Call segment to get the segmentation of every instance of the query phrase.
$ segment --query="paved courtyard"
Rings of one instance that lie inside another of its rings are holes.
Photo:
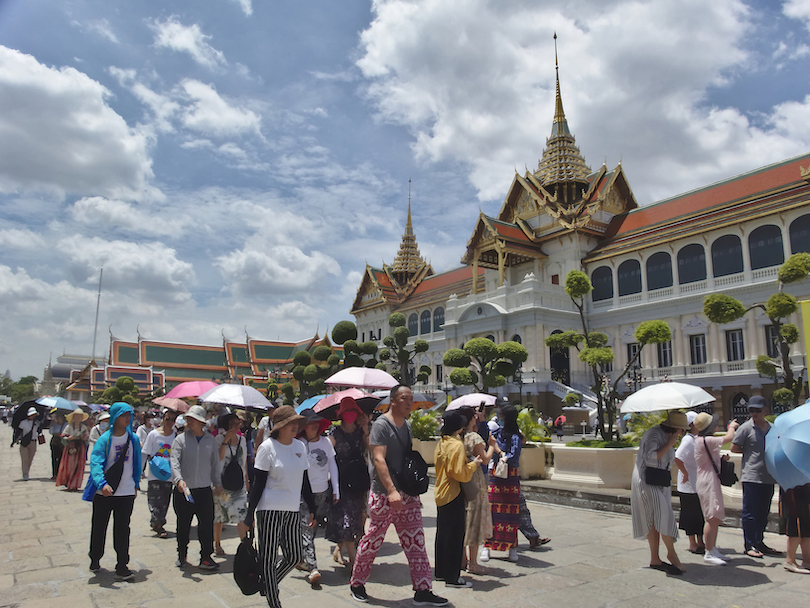
[[[649,558],[645,542],[632,540],[629,516],[530,503],[533,520],[542,534],[553,537],[550,545],[531,551],[521,537],[520,560],[516,565],[501,559],[490,560],[488,576],[470,576],[475,585],[472,589],[447,589],[437,582],[434,590],[457,606],[566,607],[719,607],[806,606],[810,600],[810,577],[786,573],[779,558],[758,560],[741,555],[741,533],[738,529],[721,528],[718,546],[732,557],[728,567],[705,567],[700,557],[687,553],[683,539],[677,545],[688,571],[684,577],[672,577],[645,567]],[[219,573],[207,574],[192,566],[183,572],[174,567],[176,547],[174,538],[158,539],[149,528],[145,495],[138,496],[132,520],[130,568],[137,572],[133,582],[116,583],[113,579],[114,557],[110,535],[101,571],[93,576],[88,569],[90,507],[78,493],[57,490],[50,479],[50,453],[47,444],[39,447],[29,482],[22,482],[18,448],[10,449],[11,429],[0,424],[0,510],[0,606],[94,608],[126,606],[216,608],[268,605],[260,595],[243,596],[232,579],[232,555],[238,544],[234,528],[227,529],[226,550]],[[329,544],[319,537],[316,544],[323,579],[319,589],[312,589],[297,570],[282,582],[281,597],[284,608],[303,608],[359,605],[348,594],[348,572],[333,562]],[[412,594],[405,559],[391,528],[366,586],[373,606],[410,606]],[[423,496],[428,549],[432,556],[436,509],[431,492]],[[769,534],[767,544],[784,550],[785,539]],[[168,529],[174,531],[174,516],[170,510]],[[189,556],[195,558],[193,541]]]

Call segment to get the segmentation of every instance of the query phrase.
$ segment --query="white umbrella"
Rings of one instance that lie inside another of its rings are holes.
[[[397,385],[398,381],[386,371],[374,368],[358,367],[349,367],[337,372],[324,381],[328,385],[332,385],[354,387],[389,389]]]
[[[488,406],[496,405],[497,397],[493,395],[479,393],[471,393],[459,397],[450,402],[444,411],[450,411],[464,407],[471,407],[475,408],[481,405],[482,403]]]
[[[714,401],[715,397],[700,387],[688,384],[675,382],[664,382],[645,387],[627,397],[621,407],[621,413],[642,413],[676,409],[690,409]]]
[[[249,407],[268,410],[273,407],[272,403],[261,393],[256,389],[250,386],[234,384],[222,384],[211,389],[200,396],[200,402],[207,403],[217,404],[241,408]]]

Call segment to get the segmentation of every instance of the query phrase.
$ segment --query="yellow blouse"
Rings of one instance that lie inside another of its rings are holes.
[[[471,480],[476,469],[479,465],[472,461],[468,462],[463,442],[460,438],[448,435],[444,435],[435,451],[435,464],[436,480],[434,490],[436,505],[441,506],[448,504],[458,496],[461,491],[459,482],[467,482]]]

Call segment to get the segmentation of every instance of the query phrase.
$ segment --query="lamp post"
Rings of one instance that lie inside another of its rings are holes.
[[[631,369],[631,371],[625,381],[627,388],[630,389],[632,388],[632,392],[636,392],[639,388],[643,381],[643,377],[641,376],[640,369],[639,365],[634,365]]]
[[[513,377],[515,382],[518,386],[519,390],[519,404],[522,408],[523,405],[522,396],[522,388],[524,383],[523,380],[523,370],[522,365],[515,370]]]

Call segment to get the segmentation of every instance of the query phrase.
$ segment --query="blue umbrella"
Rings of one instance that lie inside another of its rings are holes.
[[[788,489],[810,483],[810,400],[807,403],[777,417],[771,429],[766,436],[766,449],[765,458],[767,469],[782,489]]]
[[[72,412],[76,409],[75,405],[66,399],[61,397],[41,397],[35,401],[42,405],[59,410]]]
[[[312,407],[319,401],[328,395],[323,394],[310,397],[305,400],[299,405],[295,409],[296,413],[300,414],[304,410]]]

